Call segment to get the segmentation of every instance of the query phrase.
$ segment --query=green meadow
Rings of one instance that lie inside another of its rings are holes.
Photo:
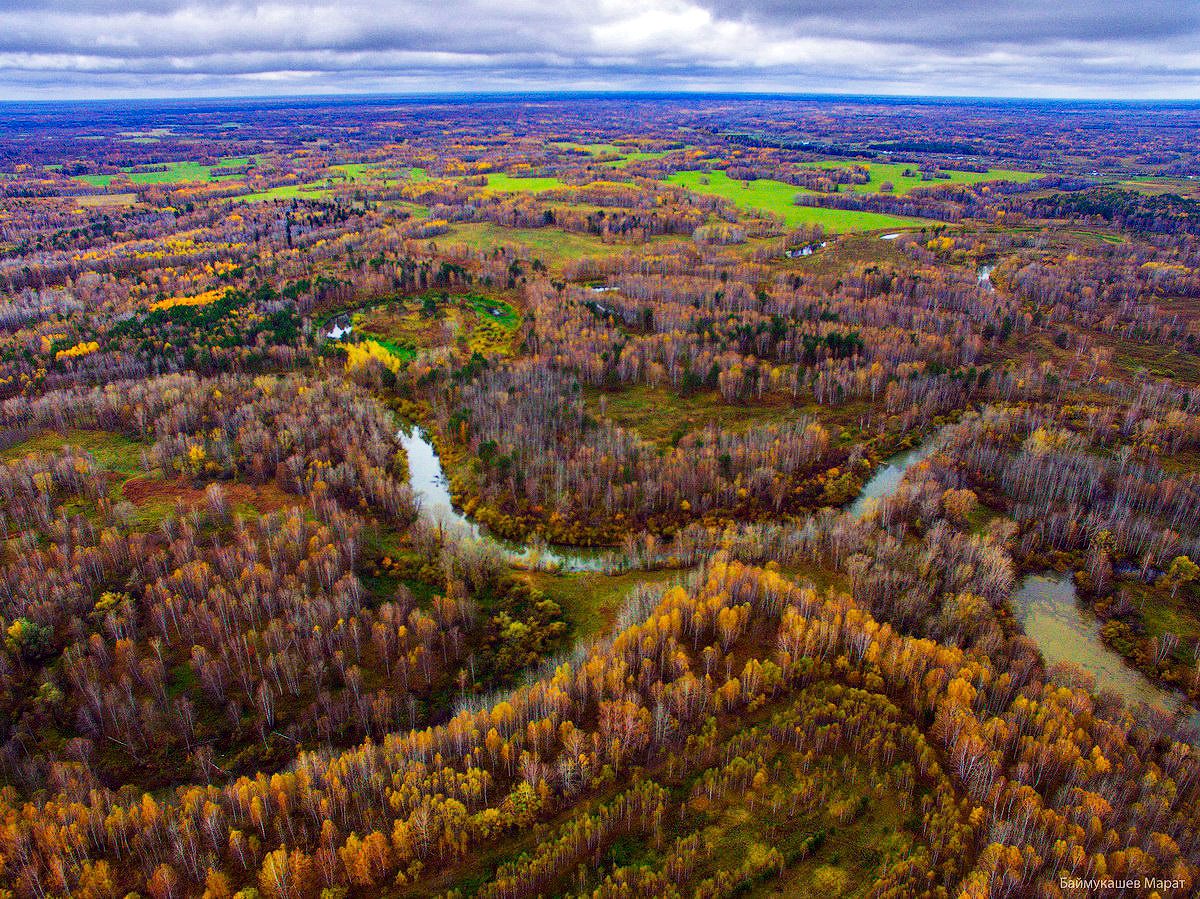
[[[133,167],[128,167],[122,170],[133,184],[169,184],[189,182],[206,182],[233,178],[238,176],[230,173],[222,173],[221,169],[234,168],[250,164],[255,160],[251,157],[236,157],[222,160],[216,164],[211,166],[191,161],[182,161],[166,163],[162,169],[151,171],[134,171]],[[76,180],[98,187],[108,187],[117,176],[112,174],[78,175]]]
[[[601,164],[617,167],[622,167],[632,162],[660,158],[673,151],[668,150],[652,151],[631,150],[626,147],[613,144],[596,143],[586,144],[560,143],[556,145],[564,149],[568,149],[584,151],[594,157],[600,157],[619,156],[619,159],[605,159]]]
[[[381,177],[386,180],[389,174],[376,163],[344,163],[329,166],[330,170],[339,173],[348,179],[373,179]]]
[[[313,182],[302,185],[283,185],[256,192],[241,195],[233,198],[234,202],[255,202],[285,199],[318,199],[329,195],[332,190],[319,182]]]
[[[812,167],[828,169],[862,165],[869,169],[871,179],[867,184],[843,185],[842,190],[854,192],[879,193],[882,184],[890,181],[894,187],[893,193],[900,195],[905,194],[917,187],[945,184],[972,184],[993,181],[1005,181],[1017,183],[1026,183],[1041,177],[1044,173],[999,169],[990,169],[985,172],[962,171],[945,169],[941,173],[950,177],[922,181],[919,174],[906,175],[905,171],[917,173],[917,166],[913,163],[891,163],[865,162],[854,160],[826,160],[807,164]]]
[[[766,212],[781,216],[788,226],[819,224],[829,232],[847,232],[918,227],[927,224],[927,220],[878,213],[804,206],[797,206],[794,202],[795,195],[805,192],[794,185],[767,179],[745,182],[729,178],[723,171],[710,172],[689,171],[672,174],[668,181],[697,193],[721,197],[732,201],[740,208],[748,212]]]
[[[566,188],[570,186],[555,177],[518,177],[503,173],[488,173],[487,178],[487,188],[492,191],[503,192],[519,192],[523,191],[538,192],[554,189]]]
[[[599,256],[617,253],[622,249],[621,245],[607,244],[595,236],[572,233],[556,228],[508,228],[490,223],[466,223],[453,226],[448,234],[438,238],[436,242],[450,242],[461,243],[473,249],[491,250],[500,245],[515,246],[525,251],[531,259],[538,259],[555,268],[572,259],[588,256]]]
[[[423,169],[415,168],[408,169],[398,168],[390,168],[379,162],[362,162],[360,163],[343,163],[329,166],[329,170],[334,173],[333,177],[340,176],[346,180],[372,182],[386,185],[397,183],[402,180],[419,181],[428,179]]]

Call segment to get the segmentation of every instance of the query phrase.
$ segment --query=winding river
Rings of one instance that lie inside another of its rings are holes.
[[[894,455],[885,460],[865,483],[858,497],[849,505],[848,510],[853,516],[860,517],[877,501],[893,493],[909,468],[931,455],[937,444],[936,433],[917,446]]]
[[[1180,714],[1194,727],[1200,730],[1200,713],[1186,704],[1180,695],[1157,687],[1101,641],[1099,621],[1078,603],[1071,576],[1049,573],[1025,575],[1012,598],[1013,609],[1026,634],[1036,642],[1048,664],[1068,661],[1094,676],[1097,688],[1114,692],[1129,704],[1143,703]],[[611,568],[616,558],[606,550],[548,545],[528,545],[501,539],[454,507],[447,479],[433,444],[421,428],[413,426],[397,434],[408,456],[411,488],[421,511],[449,534],[459,539],[487,541],[500,549],[511,563],[527,567],[546,567],[566,572],[601,571]],[[876,470],[847,510],[853,515],[862,516],[876,501],[893,493],[908,470],[933,453],[937,445],[936,433],[919,445],[888,458]]]
[[[605,550],[554,545],[528,545],[499,538],[456,508],[453,503],[447,478],[433,443],[422,428],[413,425],[396,433],[408,457],[410,487],[422,513],[442,528],[444,532],[459,539],[488,541],[499,548],[513,564],[531,567],[549,567],[564,571],[600,571],[611,567],[613,556]],[[864,485],[860,494],[848,507],[851,514],[861,516],[872,503],[894,491],[908,469],[931,454],[936,446],[935,437],[930,437],[920,445],[892,456],[881,464]]]
[[[462,540],[487,541],[499,548],[511,563],[528,567],[549,567],[564,571],[595,571],[607,569],[611,555],[603,550],[573,547],[526,545],[496,537],[483,526],[454,507],[447,478],[435,448],[425,431],[416,425],[407,430],[401,429],[397,435],[407,454],[410,486],[421,512],[441,527],[443,532]]]

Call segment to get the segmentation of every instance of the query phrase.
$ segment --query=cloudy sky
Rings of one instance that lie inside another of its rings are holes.
[[[0,99],[96,97],[574,89],[783,91],[1106,98],[1200,98],[1200,0],[694,0],[273,0],[269,3],[216,0],[0,0]]]

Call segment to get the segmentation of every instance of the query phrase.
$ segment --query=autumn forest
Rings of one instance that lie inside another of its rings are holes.
[[[1191,897],[1200,887],[1200,129],[1196,106],[845,99],[534,96],[529,97],[9,104],[0,109],[0,898],[268,899],[798,896],[957,899],[1085,896],[1089,878],[1140,883],[1142,896]]]

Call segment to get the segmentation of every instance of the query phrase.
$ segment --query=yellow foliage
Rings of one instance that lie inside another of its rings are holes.
[[[224,296],[226,289],[222,288],[207,291],[197,295],[188,297],[176,296],[157,301],[150,306],[151,311],[174,308],[180,306],[203,306],[208,305],[220,299]]]
[[[371,360],[375,360],[394,373],[398,371],[402,361],[385,347],[374,340],[366,340],[361,343],[347,345],[347,369],[354,370],[367,366]]]
[[[1024,448],[1033,455],[1042,455],[1048,452],[1066,447],[1071,437],[1065,432],[1046,427],[1039,427],[1031,433],[1025,442]]]
[[[99,350],[99,345],[97,341],[79,342],[69,349],[57,351],[55,355],[56,360],[60,360],[66,358],[75,358],[84,356]]]

